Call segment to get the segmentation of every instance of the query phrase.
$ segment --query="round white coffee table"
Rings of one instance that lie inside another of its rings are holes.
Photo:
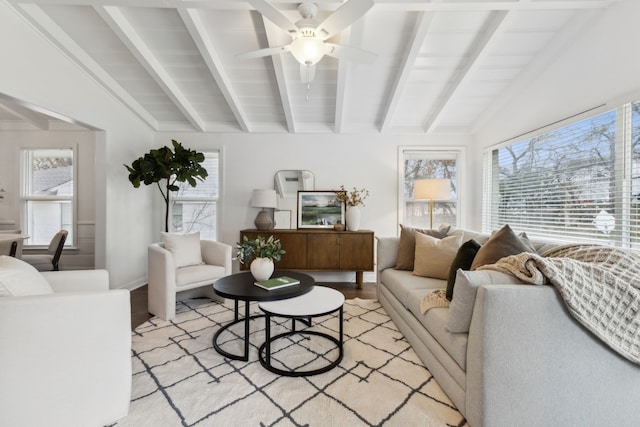
[[[270,371],[285,376],[291,376],[295,377],[316,375],[326,372],[339,364],[343,357],[343,306],[345,299],[342,293],[331,288],[320,286],[314,286],[310,292],[300,296],[276,301],[261,302],[257,305],[265,314],[265,342],[260,347],[258,352],[261,365]],[[338,357],[327,365],[317,369],[303,371],[299,370],[285,370],[274,367],[271,363],[271,345],[277,340],[294,334],[313,335],[329,340],[337,346],[338,352]],[[295,330],[295,320],[301,320],[310,327],[312,318],[329,315],[339,310],[339,339],[322,332],[311,330]],[[272,316],[292,319],[292,326],[290,331],[271,337],[271,320]]]

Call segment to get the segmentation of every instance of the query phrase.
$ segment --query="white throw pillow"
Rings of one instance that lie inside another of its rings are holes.
[[[187,266],[203,264],[200,242],[200,232],[190,233],[170,233],[162,232],[162,239],[165,248],[172,253],[176,268],[179,268]]]
[[[457,272],[456,280],[453,291],[453,297],[449,309],[449,317],[447,327],[450,332],[455,333],[468,333],[470,326],[478,288],[483,285],[508,284],[521,284],[525,283],[512,275],[492,270],[483,270],[467,271],[460,269]]]
[[[462,236],[451,236],[440,239],[436,238],[420,233],[415,233],[415,257],[413,274],[420,276],[447,280],[450,267],[462,243]]]
[[[42,274],[29,264],[16,258],[10,256],[2,255],[0,258],[0,297],[38,295],[53,293],[52,289]]]

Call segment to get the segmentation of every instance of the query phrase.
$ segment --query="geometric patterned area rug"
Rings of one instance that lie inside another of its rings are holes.
[[[132,338],[133,386],[129,416],[112,425],[117,427],[174,426],[311,426],[468,426],[464,418],[447,397],[377,301],[360,299],[346,300],[344,308],[344,357],[338,366],[322,374],[305,377],[285,377],[272,373],[261,366],[258,357],[258,348],[264,341],[265,317],[252,319],[250,323],[250,353],[248,362],[226,359],[213,348],[212,339],[218,328],[233,319],[233,300],[223,303],[213,302],[208,299],[192,299],[178,302],[176,318],[171,322],[153,318],[135,329]],[[308,370],[336,359],[337,351],[331,341],[312,335],[293,335],[276,341],[272,347],[272,364],[280,368]],[[243,327],[241,322],[221,335],[219,342],[224,350],[241,354]],[[313,319],[311,328],[338,337],[338,319],[337,314]],[[291,320],[272,318],[272,336],[291,327]],[[258,313],[257,304],[251,303],[251,313]],[[306,326],[297,322],[297,330]]]

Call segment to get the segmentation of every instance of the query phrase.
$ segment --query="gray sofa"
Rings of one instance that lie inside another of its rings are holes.
[[[446,280],[415,276],[411,271],[395,269],[399,237],[378,237],[377,242],[377,292],[379,301],[440,385],[472,427],[490,426],[597,426],[640,425],[640,367],[614,352],[577,322],[566,309],[563,301],[553,287],[516,284],[481,284],[478,288],[468,333],[450,333],[448,327],[451,308],[433,308],[423,314],[419,304],[423,296],[434,289],[446,288]],[[463,235],[463,242],[472,238],[483,244],[490,236],[463,230],[456,230]],[[539,253],[558,245],[531,241]]]

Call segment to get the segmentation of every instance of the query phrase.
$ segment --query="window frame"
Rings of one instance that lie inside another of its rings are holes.
[[[77,198],[78,192],[78,145],[72,145],[70,146],[48,147],[20,147],[19,152],[20,196],[19,198],[21,228],[24,234],[28,235],[32,234],[29,227],[28,208],[28,204],[33,201],[40,202],[53,201],[51,202],[71,201],[71,224],[68,237],[65,242],[64,249],[72,249],[77,247],[78,211],[78,202]],[[32,181],[31,166],[30,161],[31,157],[31,153],[39,151],[54,151],[57,150],[71,150],[72,154],[73,187],[73,196],[36,196],[30,195],[30,185]],[[30,244],[31,237],[24,241],[24,248],[39,249],[49,247],[49,242],[38,244]]]
[[[450,201],[455,201],[456,205],[456,223],[451,225],[456,228],[458,228],[465,223],[464,197],[466,184],[466,148],[461,146],[398,146],[398,176],[397,191],[398,195],[397,206],[397,228],[399,234],[399,226],[405,222],[405,209],[406,201],[404,198],[404,164],[407,154],[425,153],[426,155],[430,155],[437,159],[438,155],[443,156],[444,161],[446,155],[455,157],[456,165],[456,199]],[[438,224],[433,224],[435,228]]]
[[[209,149],[200,151],[205,155],[205,159],[212,157],[217,158],[217,183],[217,194],[212,197],[208,197],[178,196],[179,191],[171,193],[171,200],[169,206],[169,232],[175,232],[173,225],[173,213],[174,203],[179,202],[211,202],[215,204],[215,236],[214,240],[219,241],[220,239],[220,234],[222,189],[222,149]],[[205,181],[211,177],[212,177],[211,171],[207,169],[208,175]],[[188,183],[177,183],[178,186],[188,185]],[[195,180],[199,183],[201,181]]]

